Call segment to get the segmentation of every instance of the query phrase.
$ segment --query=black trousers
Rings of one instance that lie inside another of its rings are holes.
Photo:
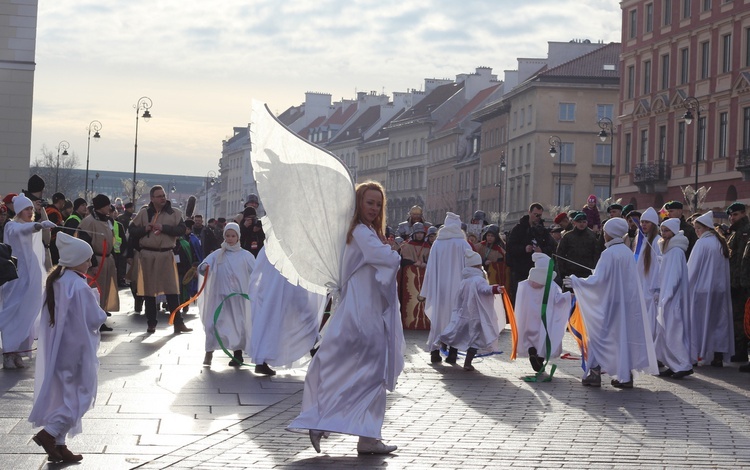
[[[158,322],[157,319],[157,312],[156,297],[144,296],[145,313],[149,327],[155,327]],[[168,294],[166,296],[168,307],[171,313],[179,306],[179,294]],[[176,325],[183,324],[184,322],[180,312],[178,311],[175,316],[174,324]]]

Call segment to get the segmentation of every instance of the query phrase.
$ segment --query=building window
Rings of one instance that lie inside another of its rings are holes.
[[[731,71],[731,34],[727,34],[722,36],[722,73],[727,73]]]
[[[689,48],[680,49],[680,84],[683,85],[687,83],[689,79]]]
[[[631,163],[632,141],[631,134],[629,133],[625,135],[624,160],[624,173],[626,174],[630,172]]]
[[[670,59],[670,55],[666,54],[661,57],[661,78],[660,89],[664,90],[669,88]]]
[[[646,4],[645,13],[645,33],[649,33],[653,31],[653,3]]]
[[[560,154],[557,159],[563,163],[574,163],[574,143],[569,143],[563,142],[560,146]]]
[[[521,108],[520,113],[520,127],[523,128],[525,123],[525,108]]]
[[[728,112],[723,112],[719,114],[719,147],[718,158],[727,158],[727,142]]]
[[[744,66],[746,67],[750,66],[750,27],[746,27],[748,28],[745,28],[745,61]]]
[[[613,119],[613,111],[614,105],[610,104],[597,104],[597,119],[606,118]]]
[[[527,124],[531,125],[532,123],[532,105],[528,105],[528,120]]]
[[[671,24],[672,10],[672,0],[664,0],[663,4],[664,8],[663,15],[663,23],[665,26]]]
[[[644,79],[643,88],[643,94],[647,94],[651,92],[651,61],[650,60],[643,62],[643,81]]]
[[[629,37],[630,39],[634,39],[637,35],[637,10],[634,9],[630,11],[629,32]]]
[[[691,6],[692,0],[682,0],[682,19],[686,19],[691,17]]]
[[[417,155],[417,141],[418,140],[414,139],[412,144],[412,153],[413,155]]]
[[[701,117],[698,121],[698,161],[705,161],[706,157],[705,151],[706,133],[706,117]]]
[[[559,121],[575,121],[575,103],[560,103],[559,108]]]
[[[596,143],[596,149],[595,164],[602,165],[609,165],[611,161],[611,145],[604,143]]]
[[[606,199],[612,195],[609,192],[609,186],[599,185],[594,185],[594,189],[593,194],[597,196],[597,199],[601,201],[602,200]]]
[[[703,0],[702,5],[702,11],[705,12],[710,11],[712,6],[712,0]]]
[[[744,107],[743,110],[743,150],[750,149],[750,107]]]
[[[641,130],[640,141],[640,163],[644,163],[647,161],[648,143],[648,129],[643,129],[645,130]]]
[[[710,65],[710,45],[709,41],[705,41],[700,43],[701,58],[701,79],[705,79],[709,77]]]
[[[685,163],[685,153],[686,131],[686,124],[683,120],[678,123],[677,160],[677,164],[681,165]]]
[[[633,99],[634,97],[635,74],[635,69],[632,65],[628,66],[628,70],[627,93],[627,99]]]
[[[572,203],[572,184],[562,184],[562,187],[560,187],[560,183],[561,182],[557,181],[554,188],[554,196],[557,201],[557,206],[570,206]],[[561,197],[562,201],[559,200]]]
[[[516,130],[517,126],[517,112],[514,111],[513,114],[513,120],[512,124],[513,126],[513,130]]]
[[[666,126],[659,126],[659,152],[658,154],[659,160],[665,160],[666,152],[666,143],[667,137],[666,135],[667,131]]]

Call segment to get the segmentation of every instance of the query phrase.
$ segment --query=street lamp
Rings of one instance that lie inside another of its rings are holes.
[[[84,196],[88,194],[88,180],[89,166],[90,148],[90,144],[92,135],[91,133],[93,129],[94,133],[94,139],[99,139],[100,137],[99,131],[102,127],[102,124],[97,120],[93,120],[87,128],[88,134],[87,155],[86,160],[85,187]],[[93,186],[92,189],[93,192]]]
[[[609,136],[610,138],[610,158],[609,187],[609,197],[612,197],[613,164],[613,145],[615,133],[613,126],[613,122],[610,118],[602,117],[598,120],[598,125],[601,129],[598,135],[602,143],[605,142]]]
[[[204,215],[206,222],[208,219],[208,210],[209,190],[216,182],[216,172],[212,170],[208,170],[206,177],[206,194],[205,192],[206,201],[205,206],[206,204],[205,215]]]
[[[505,152],[501,152],[501,158],[499,166],[500,172],[499,181],[494,185],[499,188],[498,211],[500,214],[503,212],[502,207],[502,184],[504,179],[506,168]]]
[[[152,100],[149,98],[144,96],[139,99],[136,105],[132,105],[136,110],[135,142],[134,151],[134,165],[133,178],[132,201],[135,205],[136,201],[137,173],[136,174],[137,165],[137,150],[138,146],[137,142],[138,134],[138,124],[140,111],[143,110],[142,116],[147,123],[151,116],[149,109],[152,105]]]
[[[693,205],[693,211],[697,213],[698,207],[698,168],[702,141],[701,143],[701,107],[698,99],[692,96],[688,96],[683,101],[683,107],[686,108],[686,112],[682,117],[689,126],[694,120],[693,111],[696,113],[698,121],[698,128],[696,132],[695,170],[694,168],[695,180],[695,191]]]
[[[559,160],[558,167],[559,165],[558,184],[558,205],[562,206],[561,191],[562,186],[561,182],[562,174],[562,146],[561,138],[555,135],[549,137],[548,141],[551,146],[549,152],[550,156],[554,159],[559,153]],[[557,147],[560,147],[560,150],[558,151]]]
[[[98,179],[100,176],[99,172],[95,173],[95,178],[92,178],[91,182],[92,184],[92,199],[95,194],[94,185],[95,180],[99,180]]]
[[[55,186],[55,193],[59,192],[58,191],[59,173],[60,165],[60,150],[63,149],[62,155],[67,157],[68,153],[67,150],[70,145],[67,141],[63,140],[58,144],[57,149],[57,161],[56,165]]]

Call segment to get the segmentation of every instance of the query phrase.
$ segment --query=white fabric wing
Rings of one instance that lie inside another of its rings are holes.
[[[292,283],[315,293],[325,294],[328,288],[341,285],[341,268],[348,227],[355,207],[354,187],[349,171],[336,156],[304,140],[277,121],[263,103],[254,100],[251,121],[252,150],[251,160],[258,191],[267,214],[262,220],[264,228],[271,228],[265,242],[267,259]]]

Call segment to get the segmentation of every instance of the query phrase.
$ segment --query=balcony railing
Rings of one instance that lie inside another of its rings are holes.
[[[634,182],[641,192],[648,193],[652,193],[665,192],[667,188],[667,184],[670,176],[670,168],[666,161],[657,161],[659,162],[640,163],[634,168],[633,177]]]
[[[735,164],[735,168],[742,173],[744,181],[750,181],[750,149],[740,149],[738,152]]]

